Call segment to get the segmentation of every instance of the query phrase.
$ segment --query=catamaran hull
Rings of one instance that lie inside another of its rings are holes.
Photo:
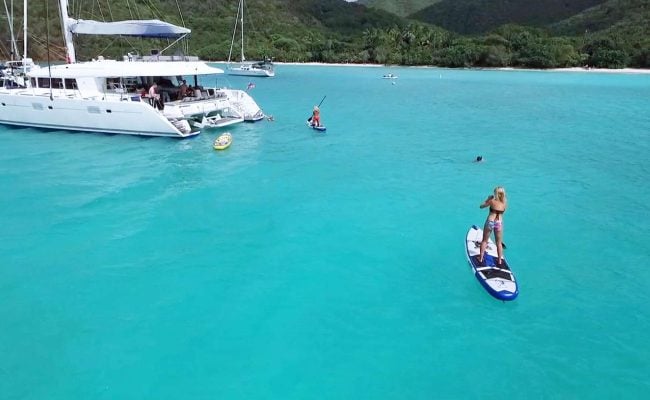
[[[182,138],[197,135],[198,131],[192,132],[187,121],[181,118],[171,121],[155,109],[143,102],[125,101],[118,102],[89,99],[49,98],[49,96],[36,96],[29,94],[0,93],[0,124],[60,130],[79,131],[150,136],[161,136]]]
[[[252,97],[248,93],[241,90],[227,89],[220,90],[226,95],[234,111],[243,118],[245,122],[255,122],[264,119],[264,113]]]

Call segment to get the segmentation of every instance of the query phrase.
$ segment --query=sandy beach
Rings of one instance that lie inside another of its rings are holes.
[[[546,71],[592,73],[634,74],[650,74],[650,69],[638,69],[630,68],[616,69],[594,68],[575,67],[567,68],[543,69],[531,69],[507,67],[503,67],[501,68],[468,68],[466,69],[486,70],[520,71]],[[407,66],[384,64],[367,64],[345,63],[326,63],[308,62],[304,63],[296,62],[273,62],[278,65],[331,66],[360,67],[393,68],[425,68],[450,70],[459,69],[464,69],[466,68],[452,68],[433,66]]]
[[[553,69],[550,71],[571,72],[580,72],[603,73],[628,74],[650,74],[650,69],[635,69],[631,68],[615,69],[590,68],[589,68],[573,67],[575,68],[565,68]]]

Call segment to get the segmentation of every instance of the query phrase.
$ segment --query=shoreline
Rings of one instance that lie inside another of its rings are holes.
[[[544,71],[553,72],[565,72],[588,73],[622,74],[650,74],[650,69],[642,69],[626,68],[618,69],[596,68],[572,67],[564,68],[542,69],[529,69],[506,67],[500,68],[494,68],[494,70],[507,71],[529,71],[546,72]]]
[[[540,69],[526,68],[504,67],[459,67],[455,68],[449,67],[442,67],[429,65],[413,66],[386,64],[352,63],[333,63],[311,62],[274,62],[274,64],[280,65],[330,67],[330,66],[349,67],[382,68],[401,68],[424,69],[433,69],[451,71],[457,70],[496,71],[510,71],[533,72],[563,72],[586,73],[618,74],[639,75],[643,75],[650,74],[650,69],[623,68],[619,69],[595,68],[575,67]],[[229,64],[227,61],[215,60],[200,60],[207,63]]]
[[[520,71],[524,72],[528,71],[535,72],[565,72],[588,73],[625,74],[650,74],[650,69],[644,69],[626,68],[618,69],[596,68],[573,67],[563,68],[541,69],[518,68],[510,67],[483,68],[479,67],[471,68],[455,68],[432,66],[408,66],[385,64],[368,64],[346,63],[331,63],[309,62],[274,62],[274,64],[281,65],[304,66],[322,66],[326,67],[330,66],[353,67],[380,68],[404,68],[452,70],[466,70],[489,71]],[[227,63],[227,61],[208,61],[212,63]]]
[[[639,69],[629,68],[615,69],[593,68],[587,68],[573,67],[571,68],[562,68],[554,69],[551,71],[570,72],[593,72],[598,73],[631,74],[650,74],[650,69]]]

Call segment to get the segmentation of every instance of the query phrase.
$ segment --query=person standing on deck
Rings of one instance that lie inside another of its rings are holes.
[[[179,88],[178,96],[178,100],[182,100],[184,98],[188,95],[188,87],[186,81],[187,80],[182,80],[182,82]]]
[[[160,95],[158,91],[158,86],[156,82],[154,82],[149,89],[149,98],[150,98],[152,102],[152,106],[156,108],[161,110],[164,108],[161,99]]]

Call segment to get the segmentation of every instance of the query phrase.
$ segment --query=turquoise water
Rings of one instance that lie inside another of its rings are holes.
[[[279,65],[276,79],[258,79],[252,94],[274,121],[230,127],[235,142],[222,153],[211,149],[217,130],[185,141],[0,127],[0,322],[0,397],[7,399],[399,399],[527,397],[532,398],[643,398],[650,389],[650,314],[648,225],[650,130],[650,76],[633,75],[330,67]],[[520,283],[520,298],[507,304],[491,298],[473,277],[464,255],[464,237],[470,224],[482,224],[487,213],[477,207],[497,184],[505,186],[509,200],[504,233],[508,258]],[[316,135],[303,124],[323,95],[322,120],[329,130]],[[243,89],[249,80],[230,77],[219,81]],[[390,71],[400,76],[395,83],[379,78]],[[471,162],[480,153],[484,163]]]

